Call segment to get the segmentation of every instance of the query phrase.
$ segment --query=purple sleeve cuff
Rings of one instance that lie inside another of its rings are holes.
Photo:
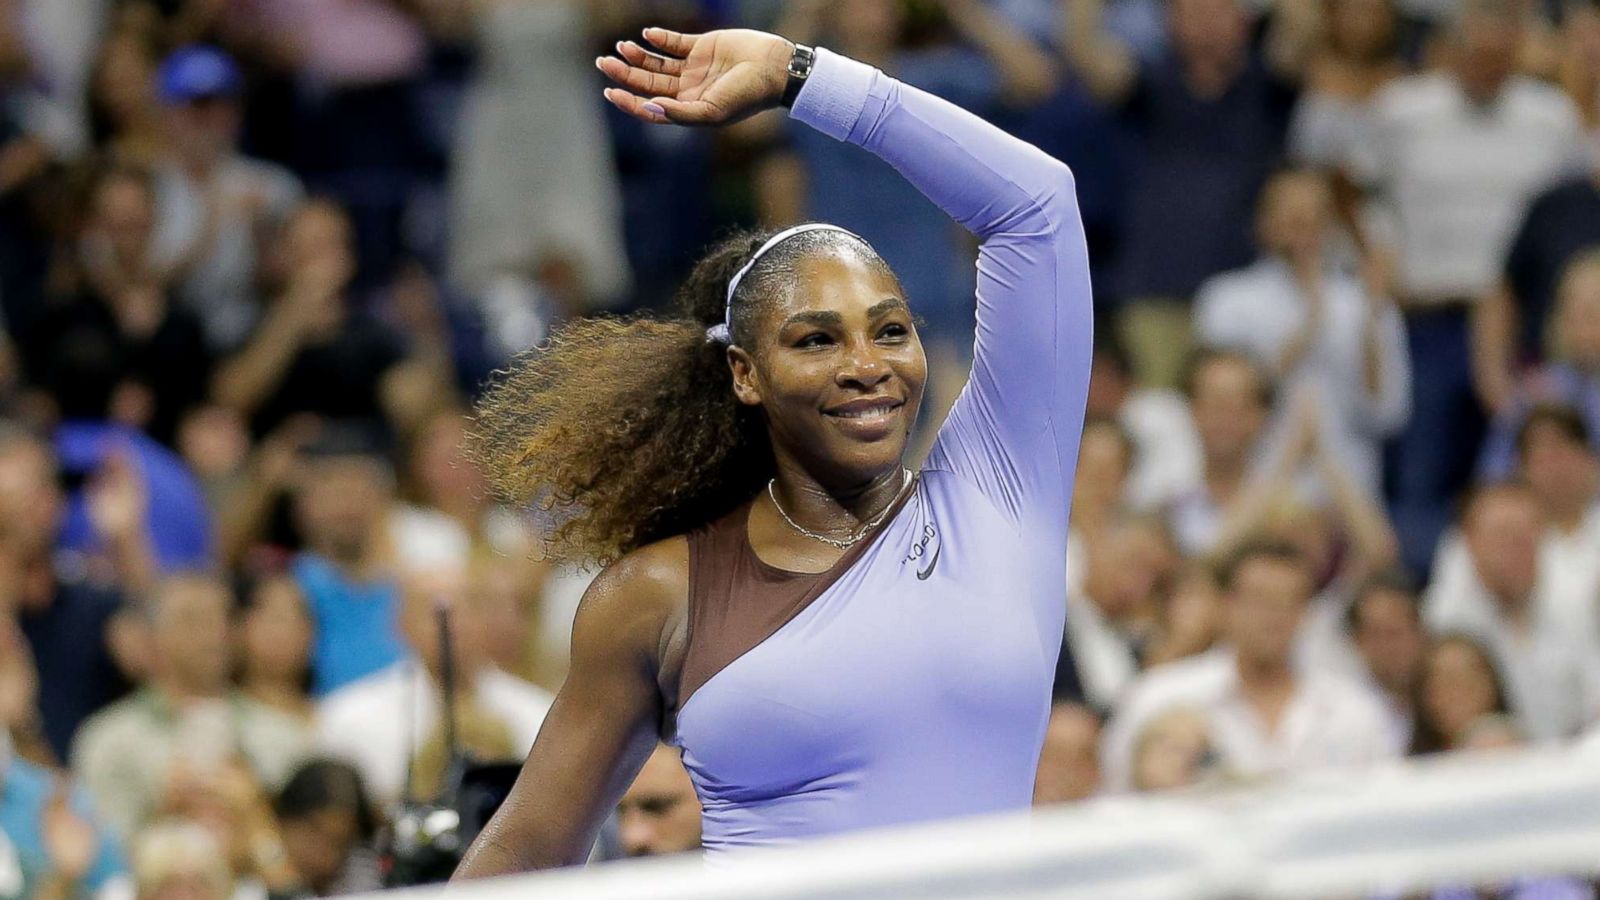
[[[791,110],[790,116],[838,140],[846,140],[866,107],[871,85],[879,73],[875,68],[818,47],[813,68]]]

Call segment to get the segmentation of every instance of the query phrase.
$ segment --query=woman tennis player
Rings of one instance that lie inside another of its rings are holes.
[[[479,451],[508,495],[554,506],[565,515],[555,537],[566,554],[609,561],[583,600],[574,626],[571,668],[511,796],[470,850],[458,878],[581,863],[601,823],[660,738],[679,747],[703,804],[703,844],[709,855],[870,827],[1028,807],[1063,626],[1067,514],[1087,391],[1092,323],[1084,239],[1066,166],[950,104],[838,55],[746,29],[688,35],[650,28],[644,35],[659,53],[629,42],[598,65],[617,83],[606,99],[645,122],[708,125],[732,122],[783,103],[799,121],[877,154],[981,240],[974,370],[918,475],[903,469],[902,455],[922,397],[927,367],[910,308],[893,273],[860,237],[818,225],[729,240],[700,264],[681,293],[681,319],[578,321],[500,382],[481,405]]]

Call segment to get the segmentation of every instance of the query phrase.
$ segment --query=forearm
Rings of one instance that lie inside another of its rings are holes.
[[[1484,405],[1492,411],[1497,411],[1503,407],[1513,391],[1513,351],[1516,315],[1509,289],[1500,284],[1480,301],[1473,309],[1471,345],[1474,384]]]
[[[283,378],[300,348],[299,330],[282,311],[271,315],[253,340],[236,356],[221,366],[213,383],[215,401],[244,415],[250,415]],[[277,302],[289,302],[286,297]]]
[[[1063,230],[1078,215],[1071,175],[1065,165],[971,113],[937,97],[897,81],[867,66],[819,49],[817,71],[795,105],[792,116],[833,137],[855,144],[888,162],[917,189],[981,240],[1003,233],[1034,234]]]
[[[1126,99],[1133,87],[1137,76],[1136,62],[1130,50],[1104,30],[1102,0],[1068,0],[1063,44],[1066,58],[1092,95],[1103,102],[1118,103]]]
[[[1398,553],[1398,542],[1384,512],[1367,492],[1357,485],[1346,469],[1324,450],[1319,460],[1318,471],[1326,489],[1330,492],[1336,512],[1342,523],[1355,553],[1345,569],[1357,581],[1393,566]]]
[[[1055,87],[1057,75],[1050,56],[984,4],[975,0],[960,0],[948,4],[950,18],[960,34],[981,51],[1001,76],[1005,99],[1020,106],[1036,102],[1049,94]]]

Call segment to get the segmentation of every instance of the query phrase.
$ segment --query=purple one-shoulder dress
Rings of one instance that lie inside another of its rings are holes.
[[[969,383],[952,409],[910,497],[828,587],[767,637],[705,680],[677,709],[675,739],[703,803],[703,845],[709,854],[873,827],[1028,807],[1065,617],[1064,576],[1067,520],[1090,369],[1092,314],[1085,245],[1071,174],[1065,165],[957,107],[849,59],[819,49],[815,68],[792,110],[795,119],[879,155],[983,242],[978,267],[976,356]]]

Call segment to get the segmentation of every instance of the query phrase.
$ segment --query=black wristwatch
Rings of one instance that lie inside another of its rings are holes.
[[[815,60],[815,49],[795,42],[795,48],[787,69],[787,80],[780,104],[786,108],[791,108],[812,71]]]

